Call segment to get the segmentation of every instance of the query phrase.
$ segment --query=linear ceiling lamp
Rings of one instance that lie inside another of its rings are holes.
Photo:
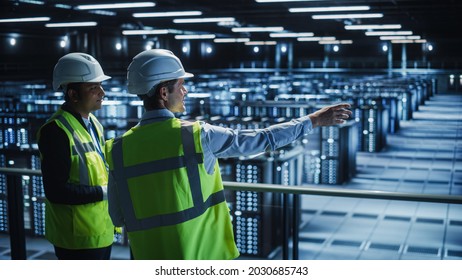
[[[417,40],[421,39],[421,36],[414,35],[412,36],[380,36],[380,40]]]
[[[60,3],[56,4],[55,5],[56,8],[68,9],[72,9],[72,6],[64,4],[58,4]]]
[[[155,30],[123,30],[122,33],[124,35],[155,35],[168,34],[169,32],[169,30],[165,29],[157,29]]]
[[[289,38],[306,37],[310,37],[314,36],[314,33],[312,32],[301,32],[299,33],[288,32],[284,33],[270,33],[269,36],[273,38]]]
[[[191,16],[198,16],[202,15],[202,12],[200,11],[175,11],[173,12],[162,12],[142,13],[134,13],[132,16],[136,18],[155,17],[172,17]]]
[[[369,13],[367,14],[339,14],[319,15],[313,15],[312,18],[315,19],[345,19],[364,18],[382,18],[384,14],[380,13]]]
[[[97,22],[92,21],[90,22],[76,22],[58,23],[53,23],[45,24],[45,26],[50,28],[69,27],[86,27],[97,26]]]
[[[351,40],[321,40],[317,43],[325,45],[338,44],[353,44],[353,41]]]
[[[234,22],[236,18],[232,17],[217,17],[215,18],[196,18],[178,19],[174,19],[173,22],[176,23],[203,23],[222,22]]]
[[[50,17],[31,17],[27,18],[14,18],[4,19],[0,19],[0,23],[11,23],[28,22],[34,22],[45,21],[49,21],[50,19]]]
[[[39,5],[43,5],[45,4],[44,1],[30,0],[19,0],[19,2],[23,3],[32,4]]]
[[[393,44],[402,43],[400,44],[405,43],[414,43],[414,40],[404,39],[401,39],[397,40],[391,40],[391,43]]]
[[[289,8],[289,12],[294,13],[315,12],[335,12],[356,11],[365,11],[370,10],[370,6],[339,6],[335,7],[314,7],[294,8]]]
[[[252,45],[256,46],[261,45],[275,45],[278,43],[275,41],[248,41],[250,42],[245,42],[245,45]]]
[[[279,32],[284,30],[284,28],[283,27],[279,27],[275,26],[277,27],[240,27],[232,28],[232,32]]]
[[[84,5],[80,5],[76,6],[76,9],[80,10],[84,10],[105,9],[112,9],[131,8],[152,7],[156,5],[154,2],[134,2],[132,3],[122,3],[102,4]]]
[[[250,38],[217,38],[213,40],[215,41],[213,42],[218,43],[238,43],[249,42],[250,40]]]
[[[364,33],[366,34],[364,35],[369,36],[384,36],[405,35],[411,35],[414,33],[411,31],[369,31]]]
[[[399,24],[386,24],[378,25],[380,24],[377,24],[373,25],[346,25],[345,28],[347,30],[362,30],[381,29],[400,29],[403,27]]]
[[[336,40],[336,38],[332,36],[328,36],[324,37],[303,37],[297,38],[297,41],[306,42],[315,42],[323,40],[327,41],[331,41]]]
[[[175,35],[175,39],[180,40],[186,40],[193,39],[191,40],[198,39],[213,39],[217,36],[214,34],[199,34],[197,35]]]

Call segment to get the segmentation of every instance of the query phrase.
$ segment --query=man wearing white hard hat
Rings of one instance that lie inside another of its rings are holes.
[[[41,168],[46,199],[45,222],[45,236],[54,246],[57,259],[63,259],[80,260],[85,259],[110,259],[114,233],[114,227],[108,214],[107,191],[107,167],[104,151],[104,141],[103,128],[92,112],[101,109],[105,93],[101,85],[102,82],[111,78],[104,73],[98,61],[90,55],[83,53],[69,53],[58,60],[53,72],[53,90],[63,90],[65,102],[61,107],[40,129],[38,133],[38,143],[41,156]]]
[[[223,191],[223,186],[217,159],[257,154],[269,150],[274,150],[290,143],[304,135],[317,126],[325,126],[341,123],[351,115],[348,104],[329,106],[307,116],[285,123],[271,126],[265,129],[247,130],[236,130],[210,125],[204,122],[189,122],[178,119],[173,114],[185,112],[184,98],[188,95],[183,80],[194,76],[185,71],[179,59],[171,51],[157,49],[145,51],[134,57],[127,74],[129,93],[138,95],[142,100],[146,111],[137,125],[119,137],[106,142],[106,152],[110,171],[108,189],[109,211],[115,226],[125,226],[134,259],[236,259],[239,253],[235,243],[229,211]]]

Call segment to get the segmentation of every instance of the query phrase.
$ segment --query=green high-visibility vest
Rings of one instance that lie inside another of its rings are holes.
[[[46,199],[45,218],[45,237],[54,245],[62,248],[71,249],[86,249],[107,247],[113,243],[114,235],[114,228],[108,212],[108,205],[107,200],[91,203],[79,205],[69,205],[52,203]],[[100,186],[107,185],[108,179],[108,175],[105,163],[97,151],[88,132],[72,114],[60,109],[50,118],[47,123],[54,122],[65,132],[69,139],[70,146],[71,164],[70,174],[68,183],[75,184],[81,184],[91,186]],[[95,125],[100,143],[104,144],[103,130],[102,126],[91,113],[89,118]],[[38,133],[38,138],[40,138],[40,129]]]
[[[115,179],[116,190],[128,234],[129,242],[135,259],[235,259],[239,254],[234,239],[229,210],[224,195],[223,186],[217,160],[212,176],[206,172],[203,162],[203,153],[200,137],[200,123],[189,123],[173,118],[163,121],[134,127],[121,136],[106,143],[106,152],[111,174]]]

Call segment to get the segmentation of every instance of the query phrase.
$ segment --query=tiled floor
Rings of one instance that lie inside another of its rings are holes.
[[[301,233],[300,259],[429,259],[462,259],[462,205],[450,205],[446,204],[340,198],[313,196],[304,196],[302,205],[304,226]],[[357,153],[357,174],[354,179],[341,187],[352,189],[377,190],[432,194],[462,195],[462,95],[439,94],[428,101],[415,112],[412,121],[401,122],[401,130],[396,134],[387,136],[387,147],[379,153]]]
[[[314,196],[302,196],[302,221],[299,248],[300,259],[339,260],[364,260],[425,259],[429,260],[450,259],[462,260],[462,205],[347,198]],[[428,101],[415,112],[412,121],[401,122],[401,128],[397,134],[387,136],[387,146],[383,151],[376,153],[357,153],[357,174],[353,180],[340,187],[355,189],[393,191],[417,193],[462,195],[462,94],[439,94]],[[27,239],[28,259],[55,259],[51,245],[43,239]],[[0,235],[0,259],[10,259],[9,238],[5,235]],[[129,259],[128,247],[115,246],[112,255],[112,259]],[[280,252],[274,254],[274,258],[280,258]]]

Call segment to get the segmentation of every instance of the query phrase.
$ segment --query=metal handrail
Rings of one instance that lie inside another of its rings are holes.
[[[283,238],[282,250],[284,259],[288,259],[289,238],[288,203],[288,195],[293,195],[293,202],[296,207],[292,207],[293,213],[292,232],[293,252],[293,259],[298,259],[298,226],[299,212],[297,206],[299,202],[299,194],[312,195],[375,199],[398,200],[403,201],[424,202],[454,204],[462,204],[462,196],[408,193],[368,190],[357,190],[326,186],[321,187],[312,185],[292,186],[272,184],[252,183],[247,183],[224,181],[224,188],[228,190],[282,193],[284,202],[283,209]],[[8,201],[8,208],[10,228],[10,238],[12,259],[26,259],[23,206],[23,199],[22,188],[18,187],[20,184],[19,176],[25,175],[32,176],[41,176],[41,170],[36,170],[21,168],[0,167],[0,174],[4,174],[8,177],[7,181]]]
[[[379,191],[371,190],[360,190],[326,186],[320,187],[315,187],[310,185],[294,186],[279,185],[273,184],[249,183],[242,183],[225,181],[223,186],[227,189],[232,190],[264,192],[271,192],[293,194],[301,194],[327,196],[329,196],[375,199],[398,200],[403,201],[426,202],[454,204],[462,204],[462,196],[445,195],[425,194],[398,192]]]
[[[376,199],[397,200],[404,201],[425,202],[455,204],[462,204],[462,196],[458,195],[447,195],[425,194],[416,193],[394,192],[371,190],[366,190],[348,189],[336,187],[313,185],[291,186],[285,185],[254,183],[246,183],[226,181],[223,182],[225,189],[232,190],[246,191],[267,192],[294,194],[301,194],[327,196],[359,198]],[[41,172],[42,171],[22,168],[10,168],[0,167],[0,173],[19,176],[20,175],[41,176]]]
[[[42,174],[40,170],[36,170],[23,168],[2,167],[0,167],[0,173],[7,175],[13,175],[18,176],[22,175],[35,176],[41,176]]]

